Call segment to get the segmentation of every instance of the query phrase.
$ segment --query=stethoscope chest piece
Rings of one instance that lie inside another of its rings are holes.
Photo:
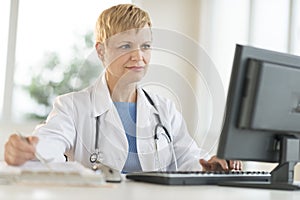
[[[90,161],[91,163],[95,163],[98,159],[98,153],[95,152],[91,154],[90,157]]]

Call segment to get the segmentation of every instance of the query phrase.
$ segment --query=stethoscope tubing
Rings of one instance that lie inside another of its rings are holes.
[[[158,153],[158,139],[159,141],[158,130],[159,128],[163,129],[163,133],[159,134],[162,135],[167,139],[167,140],[169,144],[171,144],[172,151],[172,155],[175,163],[175,168],[177,172],[177,162],[174,149],[173,144],[172,138],[166,127],[163,125],[159,114],[154,114],[157,121],[157,125],[155,127],[154,133],[154,137],[156,152],[157,157],[159,164],[160,165]],[[99,149],[98,143],[99,137],[99,120],[100,116],[97,116],[96,119],[96,127],[95,146],[95,151],[91,154],[90,158],[90,162],[92,163],[96,163],[98,161]],[[156,106],[151,98],[148,93],[144,90],[143,90],[147,99],[149,102],[156,110],[158,113],[158,110]],[[159,166],[160,168],[162,167],[160,166]]]

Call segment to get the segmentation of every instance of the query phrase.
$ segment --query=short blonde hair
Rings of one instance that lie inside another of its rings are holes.
[[[100,15],[96,23],[95,34],[96,43],[100,43],[103,44],[105,40],[118,33],[120,33],[128,30],[137,28],[137,29],[145,27],[147,24],[151,28],[152,24],[148,13],[136,6],[131,4],[121,4],[114,6],[103,11]]]

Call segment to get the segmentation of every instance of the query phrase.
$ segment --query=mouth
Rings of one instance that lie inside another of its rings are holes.
[[[129,66],[131,67],[126,67],[127,69],[135,71],[140,71],[144,70],[144,67],[142,66]]]

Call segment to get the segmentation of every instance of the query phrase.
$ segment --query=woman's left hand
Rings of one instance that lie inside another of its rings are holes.
[[[215,156],[213,156],[207,161],[203,159],[200,159],[199,162],[203,168],[203,171],[221,171],[238,170],[242,170],[242,162],[240,161],[231,160],[227,161],[223,159],[220,159]]]

